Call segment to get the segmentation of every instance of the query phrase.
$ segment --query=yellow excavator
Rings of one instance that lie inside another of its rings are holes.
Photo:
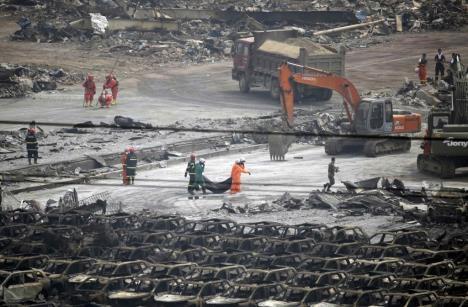
[[[280,97],[288,128],[292,128],[294,124],[294,88],[296,84],[301,84],[328,89],[338,92],[343,98],[343,102],[349,124],[343,127],[345,135],[329,137],[325,144],[325,150],[328,155],[335,155],[346,152],[363,152],[367,156],[374,156],[398,152],[408,151],[411,147],[410,134],[421,132],[421,115],[417,113],[393,110],[392,100],[388,99],[361,99],[356,87],[346,78],[318,69],[287,62],[280,65],[279,72]],[[275,145],[269,142],[271,156],[277,155]]]

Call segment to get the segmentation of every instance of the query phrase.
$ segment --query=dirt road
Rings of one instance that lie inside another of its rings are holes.
[[[50,93],[42,93],[23,99],[9,99],[0,101],[1,112],[0,119],[9,119],[75,123],[90,120],[97,122],[110,122],[115,115],[124,115],[155,124],[166,124],[202,118],[221,118],[259,115],[278,109],[278,103],[270,99],[266,91],[254,90],[248,95],[239,93],[237,83],[231,79],[231,61],[226,61],[212,64],[188,65],[175,64],[160,66],[152,65],[147,59],[130,56],[123,56],[118,59],[116,74],[120,81],[121,92],[118,105],[109,110],[82,109],[82,89],[80,85]],[[370,89],[395,88],[401,85],[404,78],[417,79],[414,70],[415,64],[421,52],[427,52],[430,57],[440,45],[446,47],[446,55],[455,50],[464,56],[468,54],[467,32],[405,34],[394,35],[390,42],[364,49],[355,49],[347,54],[347,75],[363,92]],[[94,72],[98,79],[98,89],[105,74],[115,63],[117,59],[111,54],[101,51],[90,45],[79,45],[75,43],[46,43],[12,42],[7,37],[18,28],[13,19],[0,19],[0,62],[24,64],[30,63],[61,66],[67,68]],[[331,102],[318,102],[300,106],[307,109],[321,108],[325,105],[333,105],[340,109],[341,99],[335,94]]]

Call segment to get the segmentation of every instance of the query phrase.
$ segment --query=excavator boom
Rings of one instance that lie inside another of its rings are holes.
[[[376,100],[370,99],[362,100],[355,86],[346,78],[324,71],[291,63],[283,63],[279,69],[280,96],[283,110],[286,115],[288,127],[292,127],[294,123],[294,106],[295,84],[302,84],[314,87],[325,88],[338,92],[343,98],[343,102],[350,125],[348,133],[353,134],[377,136],[380,138],[354,138],[344,137],[326,138],[325,151],[333,156],[349,149],[361,148],[366,155],[371,156],[382,154],[409,150],[411,143],[411,139],[403,134],[419,132],[421,127],[421,115],[409,112],[394,112],[391,100]],[[397,139],[385,137],[385,136],[394,134],[401,136]]]
[[[352,112],[355,113],[360,103],[361,98],[356,88],[350,81],[343,77],[324,71],[291,63],[283,63],[279,69],[279,79],[281,103],[287,116],[288,125],[293,126],[294,100],[294,93],[292,80],[297,83],[330,89],[340,93],[344,100],[344,104],[348,119],[352,124],[353,118],[349,105],[352,109]],[[299,68],[300,72],[296,73],[292,71],[291,67]]]

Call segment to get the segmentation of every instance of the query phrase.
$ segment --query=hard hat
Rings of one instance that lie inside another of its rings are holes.
[[[241,157],[239,160],[240,163],[242,163],[246,162],[245,158]]]
[[[205,159],[204,158],[200,158],[199,161],[200,163],[204,164],[205,163]]]
[[[239,158],[238,160],[235,160],[236,165],[237,164],[241,163],[240,162]]]

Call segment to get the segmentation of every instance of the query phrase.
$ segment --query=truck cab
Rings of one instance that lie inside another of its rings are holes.
[[[248,77],[250,73],[250,55],[252,46],[254,43],[254,37],[249,37],[247,38],[242,38],[236,41],[236,43],[233,49],[233,58],[232,79],[239,81],[239,88],[241,92],[246,93],[250,90],[250,87]]]

